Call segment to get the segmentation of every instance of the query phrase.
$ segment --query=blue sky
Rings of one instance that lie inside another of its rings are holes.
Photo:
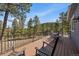
[[[32,18],[36,15],[38,15],[39,19],[40,17],[40,21],[41,23],[50,22],[55,22],[56,20],[57,18],[58,20],[59,14],[59,13],[64,12],[66,12],[68,10],[68,6],[71,4],[61,3],[56,3],[58,4],[54,3],[47,3],[49,4],[44,3],[40,3],[38,4],[39,3],[33,4],[32,5],[30,12],[30,13],[27,14],[27,22],[29,18]]]
[[[26,22],[25,21],[26,25],[30,18],[32,18],[33,19],[36,14],[39,18],[41,23],[50,22],[55,22],[56,20],[57,18],[58,20],[59,14],[59,13],[64,12],[66,12],[68,10],[68,6],[71,4],[61,3],[33,3],[30,9],[30,13],[25,14],[27,15]],[[11,22],[8,21],[8,25],[11,25]],[[2,20],[4,18],[0,16],[0,20]],[[14,19],[9,16],[9,19],[12,20]]]

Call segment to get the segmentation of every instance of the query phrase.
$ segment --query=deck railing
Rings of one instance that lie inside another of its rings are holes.
[[[46,42],[43,42],[43,46],[42,46],[44,49],[44,44],[46,44],[46,45],[51,47],[52,49],[53,47],[52,52],[51,54],[50,52],[51,56],[53,56],[58,42],[59,38],[58,36],[57,38],[55,38],[52,42],[54,45],[53,46]],[[39,49],[37,47],[35,48],[36,50],[36,55],[40,55],[41,56],[38,52],[40,52],[46,56],[50,56],[46,53],[45,52],[47,51],[43,51]]]
[[[60,37],[57,37],[55,42],[54,45],[51,55],[52,56],[53,56],[57,45],[59,38]]]
[[[52,48],[54,47],[48,43],[44,41],[43,43],[43,47],[46,45],[50,46]],[[53,42],[54,42],[54,41],[53,40]]]

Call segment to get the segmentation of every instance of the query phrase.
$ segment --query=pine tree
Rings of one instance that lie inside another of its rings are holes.
[[[33,24],[32,18],[30,18],[28,24],[28,35],[30,38],[32,34],[32,30]]]
[[[17,19],[14,19],[12,23],[12,33],[13,37],[15,37],[17,29],[18,29],[18,24]]]
[[[7,22],[8,18],[9,15],[18,16],[19,14],[23,12],[25,15],[26,12],[30,12],[29,11],[31,4],[27,4],[19,3],[15,4],[11,3],[3,3],[1,4],[0,5],[0,10],[1,12],[5,12],[3,24],[2,32],[0,38],[0,40],[2,40],[3,34],[6,27]]]
[[[34,19],[34,26],[35,32],[34,30],[36,36],[37,33],[38,35],[40,31],[40,21],[38,16],[35,16]]]

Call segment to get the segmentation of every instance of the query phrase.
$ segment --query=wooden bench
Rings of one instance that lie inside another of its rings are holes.
[[[36,46],[35,50],[36,48],[36,56],[50,56],[52,52],[52,50],[54,47],[55,40],[54,39],[51,43],[53,44],[50,44],[44,41],[43,44],[43,45],[39,50]]]
[[[43,51],[39,50],[36,46],[35,50],[36,48],[36,56],[42,56],[40,55],[45,56],[50,56],[48,54]]]

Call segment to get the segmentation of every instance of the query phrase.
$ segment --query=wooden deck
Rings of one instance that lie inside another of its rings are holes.
[[[57,45],[54,56],[79,56],[79,52],[76,47],[72,40],[67,37],[62,38],[64,39],[60,39]]]
[[[65,37],[62,39],[60,38],[57,44],[54,54],[54,56],[79,56],[79,52],[74,44],[72,40],[67,37]],[[42,47],[38,50],[37,54],[41,56],[45,56],[48,55],[46,56],[50,56],[52,52],[53,48],[51,48],[47,45],[48,46]],[[53,46],[54,42],[52,40],[49,44]],[[42,53],[43,51],[45,53]],[[40,52],[41,50],[42,52]],[[46,54],[46,55],[45,55],[45,54]]]

